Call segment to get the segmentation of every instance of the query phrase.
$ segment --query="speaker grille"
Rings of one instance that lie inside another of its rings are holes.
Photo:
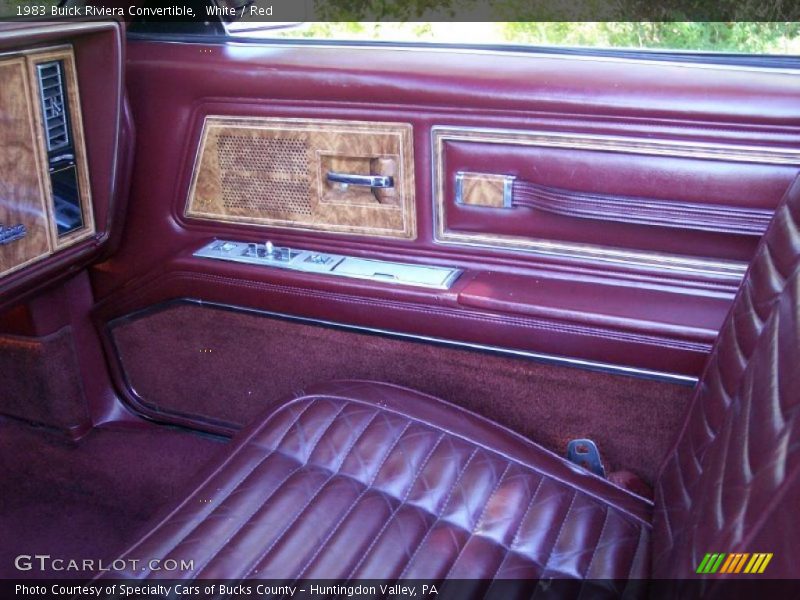
[[[312,215],[309,185],[308,141],[303,138],[262,138],[223,134],[218,137],[217,150],[222,188],[222,199],[226,208],[257,213],[264,216],[285,215]]]

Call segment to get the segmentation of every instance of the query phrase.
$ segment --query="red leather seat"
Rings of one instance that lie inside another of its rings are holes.
[[[190,497],[128,555],[195,559],[194,576],[209,578],[443,578],[532,578],[547,577],[628,579],[648,576],[652,504],[595,476],[502,427],[429,396],[387,384],[351,381],[320,385],[272,411],[265,419],[242,434],[234,447]],[[173,577],[168,571],[149,575]]]
[[[793,182],[764,237],[715,344],[678,439],[662,465],[655,489],[653,576],[660,578],[681,578],[693,574],[706,553],[774,553],[767,572],[771,578],[797,578],[800,537],[796,508],[800,506],[800,177]]]
[[[796,577],[796,551],[800,545],[794,508],[800,505],[800,392],[800,179],[794,183],[763,242],[718,339],[684,425],[657,481],[655,505],[592,475],[506,429],[436,399],[393,386],[366,382],[337,382],[310,390],[276,408],[239,436],[223,459],[207,474],[187,499],[126,554],[131,557],[195,559],[194,570],[183,575],[207,578],[437,578],[534,579],[542,577],[608,579],[612,593],[622,593],[629,580],[651,576],[675,579],[693,576],[705,552],[772,552],[769,577]],[[129,576],[174,577],[177,573],[134,571]]]

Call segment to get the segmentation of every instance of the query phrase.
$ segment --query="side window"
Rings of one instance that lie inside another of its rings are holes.
[[[605,7],[604,3],[577,3],[573,12],[555,3],[546,14],[521,0],[499,0],[489,3],[479,0],[386,0],[379,2],[348,0],[182,0],[169,7],[157,0],[134,0],[118,2],[91,0],[0,0],[0,18],[71,18],[111,16],[127,20],[130,34],[153,36],[200,36],[244,42],[325,43],[380,43],[398,45],[448,45],[551,52],[636,54],[645,58],[668,59],[676,55],[696,61],[721,62],[738,62],[797,68],[800,63],[800,3],[788,3],[779,10],[769,5],[762,12],[796,20],[784,21],[730,21],[725,4],[699,3],[714,19],[690,21],[649,21],[645,18],[669,15],[670,1],[659,5],[622,0],[614,5],[618,13],[638,11],[632,21],[608,21],[590,16]],[[737,15],[765,18],[751,0],[742,0]],[[586,18],[582,21],[538,21],[529,19],[543,17]],[[682,18],[693,18],[691,6]],[[491,21],[472,21],[478,15]]]
[[[404,22],[326,22],[273,24],[235,21],[227,25],[228,35],[283,39],[300,39],[448,44],[531,46],[641,50],[659,50],[761,54],[800,55],[800,22]]]

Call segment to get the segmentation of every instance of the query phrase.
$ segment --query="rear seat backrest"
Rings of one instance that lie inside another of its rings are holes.
[[[774,552],[767,573],[771,578],[796,576],[797,557],[791,550],[800,547],[792,522],[800,498],[800,323],[800,177],[791,186],[759,248],[719,336],[691,404],[685,424],[673,449],[667,454],[656,484],[656,508],[654,516],[653,578],[679,578],[693,575],[706,552]]]

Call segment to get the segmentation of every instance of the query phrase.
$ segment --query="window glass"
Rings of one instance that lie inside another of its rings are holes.
[[[407,22],[327,22],[275,24],[244,22],[229,24],[229,33],[236,36],[350,41],[371,41],[553,46],[631,49],[642,49],[800,55],[800,22]]]

